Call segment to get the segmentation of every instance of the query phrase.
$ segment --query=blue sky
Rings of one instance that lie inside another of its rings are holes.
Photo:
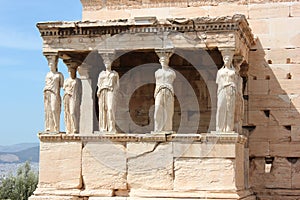
[[[70,1],[72,0],[30,0],[26,1],[18,0],[0,0],[0,93],[0,145],[7,145],[24,142],[38,142],[37,133],[44,129],[43,89],[45,76],[48,71],[47,62],[45,58],[42,54],[42,40],[36,27],[36,22],[49,21],[77,21],[81,19],[81,5],[80,0]],[[66,76],[66,67],[60,61],[59,68]]]

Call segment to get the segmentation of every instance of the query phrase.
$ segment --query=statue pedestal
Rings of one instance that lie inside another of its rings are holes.
[[[255,199],[254,195],[246,188],[246,172],[244,152],[245,137],[238,134],[155,134],[128,134],[92,135],[40,134],[41,145],[40,150],[40,176],[38,188],[29,200],[64,199],[87,199],[91,200],[112,199],[156,198],[164,198],[215,199]]]

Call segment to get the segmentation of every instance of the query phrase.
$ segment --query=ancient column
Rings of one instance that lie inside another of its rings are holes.
[[[64,60],[65,63],[68,67],[68,69],[70,77],[65,80],[63,85],[64,93],[63,99],[64,105],[64,118],[66,133],[69,134],[79,133],[79,122],[80,110],[80,106],[82,91],[82,87],[80,79],[76,78],[77,69],[80,64],[80,63],[68,60]]]
[[[82,63],[78,68],[78,73],[79,73],[82,86],[82,95],[80,109],[80,117],[79,130],[80,134],[92,134],[95,129],[95,124],[97,120],[96,116],[95,107],[95,94],[96,86],[95,88],[96,77],[93,66],[89,64],[85,63]]]
[[[104,70],[99,74],[97,86],[98,86],[97,95],[98,99],[99,113],[99,131],[101,132],[116,133],[115,123],[115,114],[116,110],[117,96],[116,97],[119,87],[119,76],[117,72],[111,69],[112,62],[114,61],[114,56],[115,56],[114,52],[106,52],[104,53],[100,53],[101,56],[103,60],[105,66],[105,70]]]
[[[58,133],[60,130],[60,122],[61,104],[60,88],[63,87],[64,78],[62,74],[63,73],[58,72],[57,69],[58,58],[57,54],[45,54],[46,57],[48,61],[48,65],[50,69],[50,70],[47,74],[45,79],[44,96],[45,118],[45,131],[48,132],[53,132]]]
[[[165,50],[156,50],[156,52],[159,57],[159,61],[162,67],[163,68],[159,69],[155,72],[156,85],[154,95],[155,100],[154,123],[154,132],[172,131],[172,123],[174,111],[174,94],[173,83],[176,77],[175,71],[170,68],[168,64],[169,64],[169,60],[173,52]]]

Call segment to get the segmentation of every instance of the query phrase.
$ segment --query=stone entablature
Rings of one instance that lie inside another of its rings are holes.
[[[43,51],[45,55],[50,52],[73,51],[86,51],[97,50],[104,48],[100,43],[106,43],[105,48],[117,50],[140,49],[134,46],[135,40],[135,34],[144,38],[144,48],[149,49],[153,49],[162,48],[162,40],[168,40],[163,48],[201,48],[205,49],[216,48],[231,48],[241,55],[247,60],[248,56],[248,51],[254,42],[254,38],[252,34],[247,21],[244,15],[235,15],[231,17],[210,18],[206,17],[191,19],[172,19],[158,20],[155,18],[137,18],[133,20],[124,19],[126,20],[102,21],[70,22],[45,22],[37,24],[44,41]],[[178,33],[182,33],[183,37],[177,38],[173,36]],[[129,42],[132,45],[128,46]]]

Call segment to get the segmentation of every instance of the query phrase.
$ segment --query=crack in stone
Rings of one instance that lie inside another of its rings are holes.
[[[146,155],[154,152],[160,144],[160,142],[158,142],[158,144],[157,142],[151,151],[147,151],[143,153],[136,156],[130,157],[128,157],[128,160],[132,159],[136,159],[140,157],[142,157]]]

